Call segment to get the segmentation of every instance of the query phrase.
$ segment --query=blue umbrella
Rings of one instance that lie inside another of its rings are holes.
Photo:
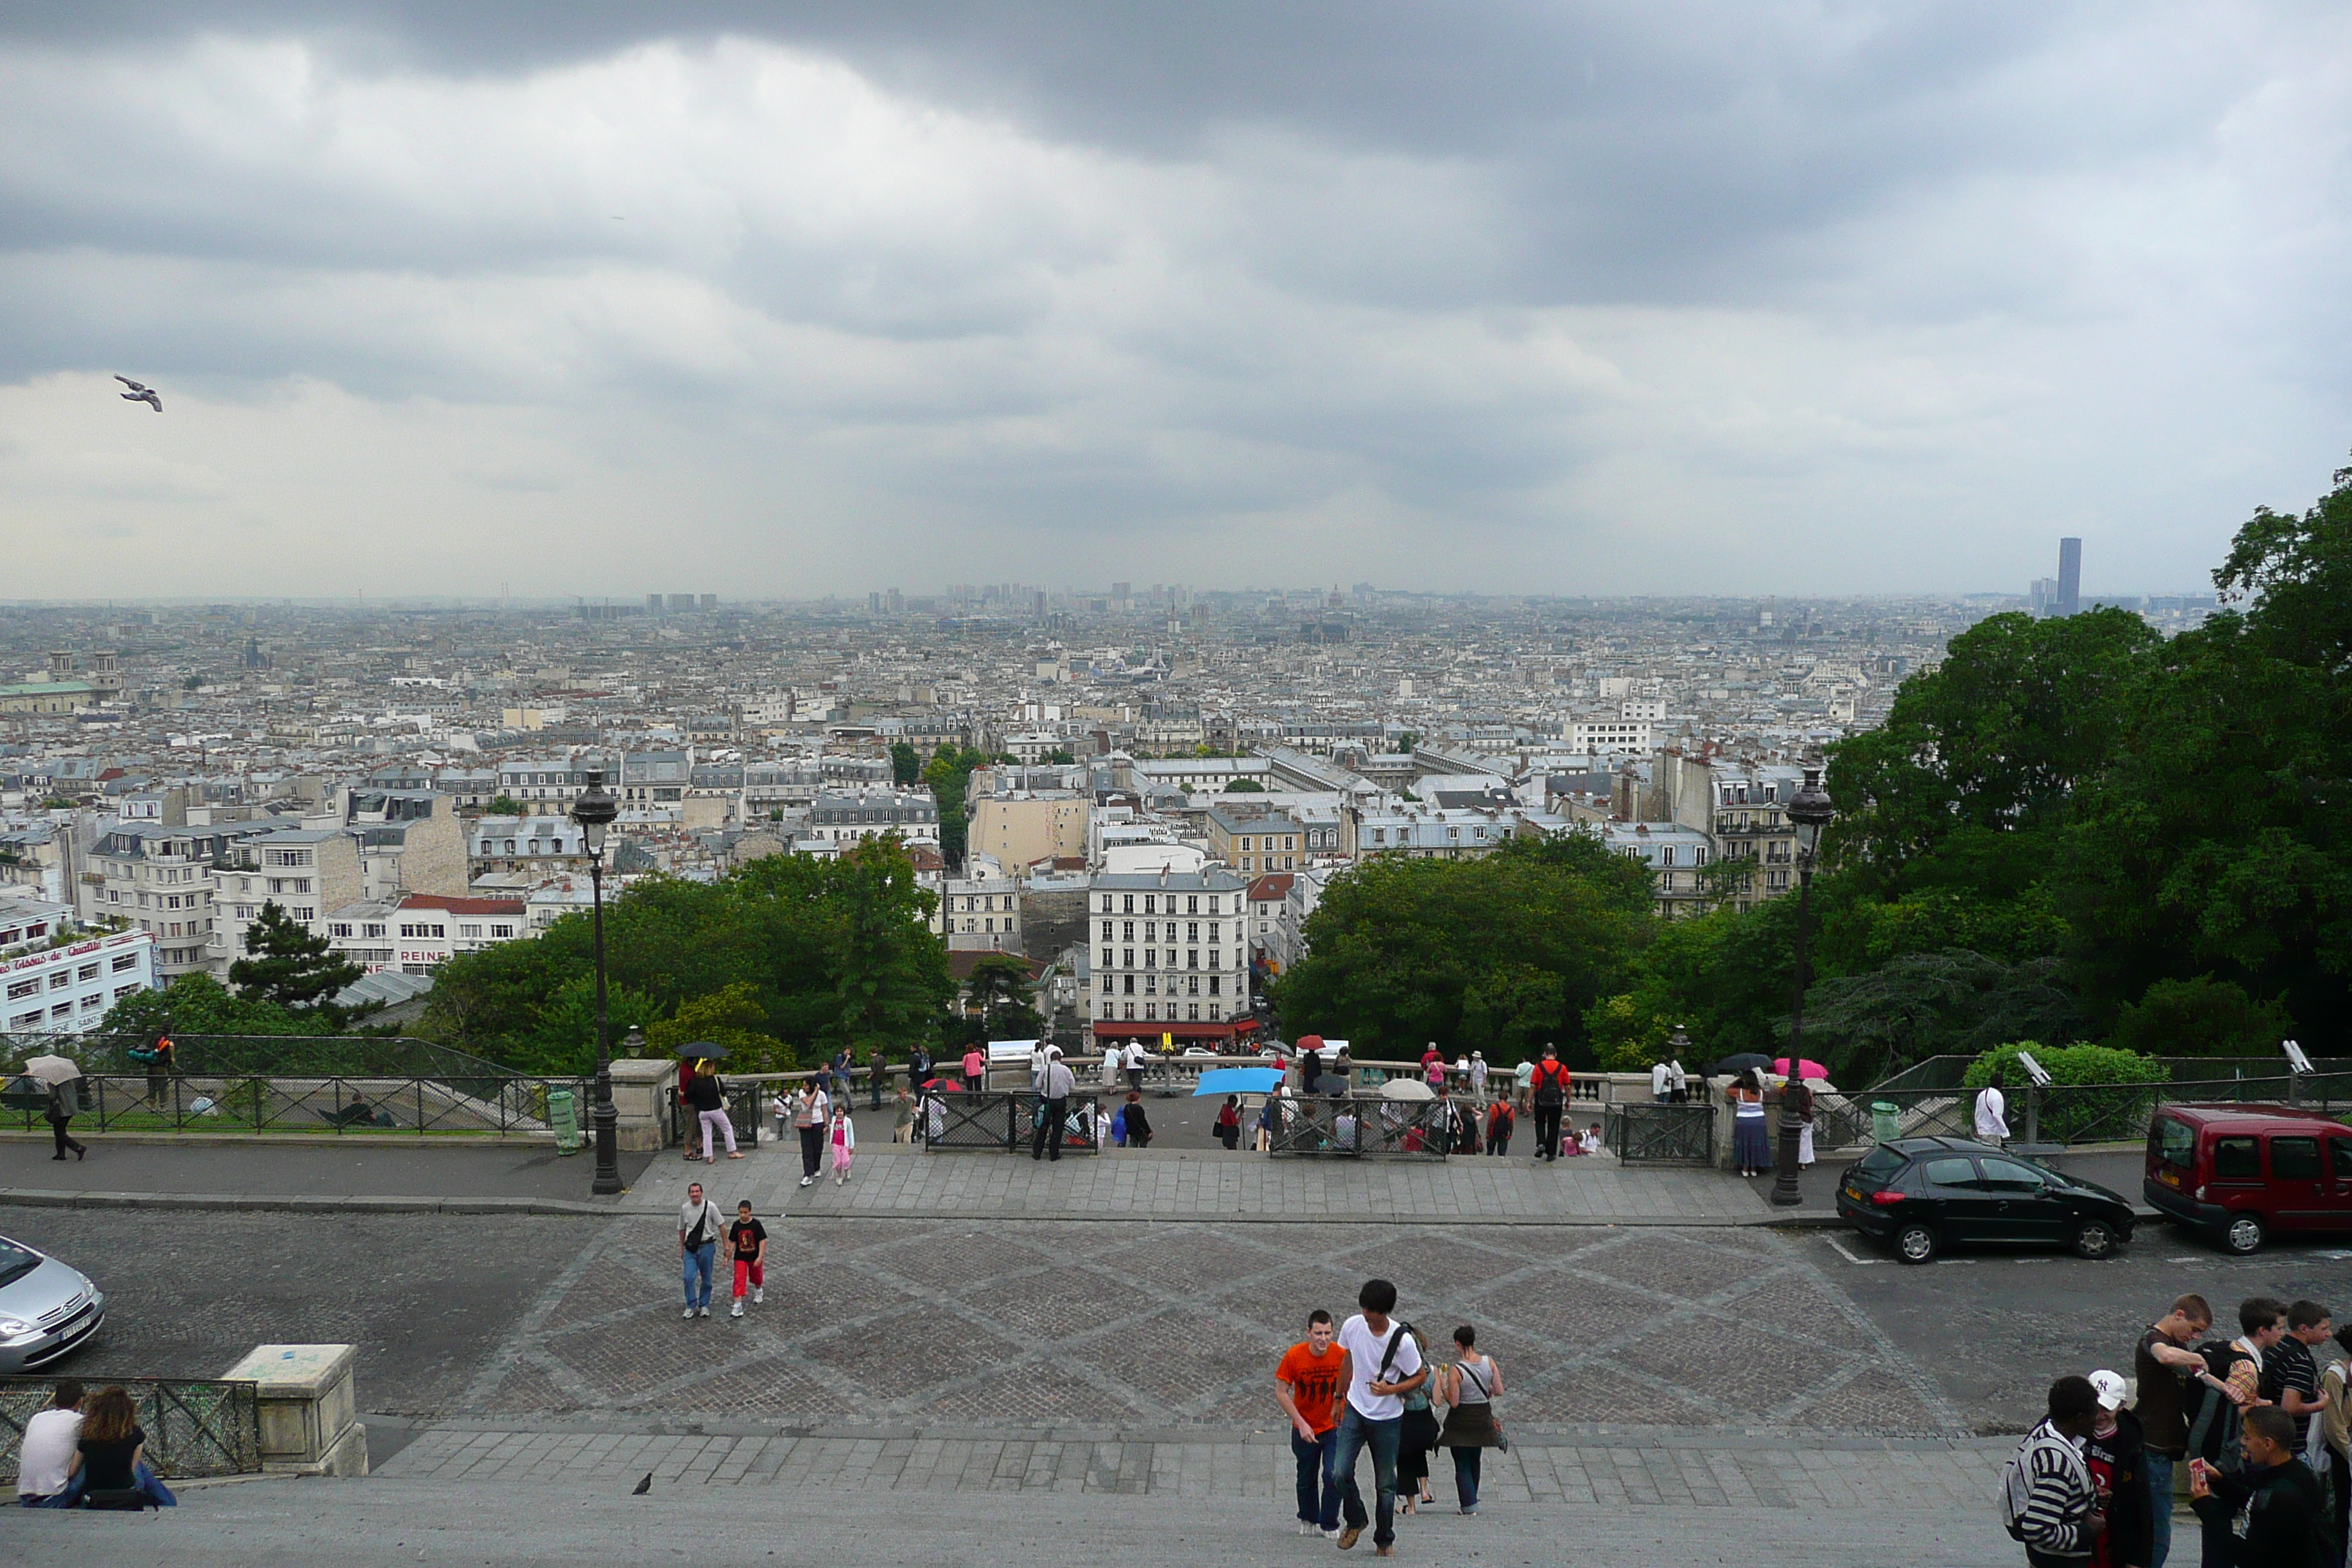
[[[1204,1070],[1201,1075],[1193,1097],[1272,1092],[1283,1082],[1283,1069],[1273,1068],[1225,1068]]]

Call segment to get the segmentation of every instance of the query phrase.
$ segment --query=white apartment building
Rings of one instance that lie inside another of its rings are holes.
[[[83,1032],[96,1027],[112,1004],[155,985],[155,939],[145,931],[89,931],[75,937],[71,908],[64,903],[23,895],[0,893],[0,1028],[11,1035]]]
[[[551,805],[564,811],[586,786],[590,771],[602,771],[608,788],[614,784],[613,759],[590,752],[573,756],[514,757],[499,763],[498,771],[498,794],[526,805]]]
[[[1619,719],[1612,720],[1572,721],[1568,726],[1567,742],[1570,751],[1585,753],[1646,752],[1651,745],[1652,722],[1647,720]]]
[[[812,835],[842,848],[866,838],[894,833],[908,840],[939,840],[937,804],[928,791],[903,791],[885,786],[847,793],[822,793],[810,808],[806,827]]]
[[[1675,822],[1629,823],[1613,821],[1596,825],[1606,847],[1641,861],[1652,870],[1657,913],[1669,919],[1700,913],[1712,907],[1701,872],[1714,858],[1715,846],[1706,834]]]
[[[217,883],[238,842],[279,830],[282,818],[216,825],[175,826],[156,823],[116,823],[100,833],[90,852],[81,890],[87,900],[86,920],[122,919],[155,938],[154,973],[157,983],[164,985],[186,973],[205,972],[225,978],[227,962],[215,942]]]
[[[1023,953],[1019,883],[992,860],[976,855],[967,857],[966,877],[943,879],[939,887],[940,905],[929,921],[933,931],[943,935],[950,951],[1000,951]]]
[[[245,934],[267,903],[276,902],[289,919],[318,935],[320,911],[353,902],[363,891],[358,840],[340,828],[281,827],[241,840],[231,847],[226,860],[215,873],[214,948],[215,973],[225,977],[230,965],[245,955]]]
[[[1516,834],[1517,816],[1475,808],[1442,808],[1406,805],[1385,810],[1362,812],[1357,819],[1357,851],[1360,856],[1400,852],[1417,858],[1475,858],[1489,853]]]
[[[1090,879],[1087,897],[1091,962],[1087,1014],[1097,1044],[1131,1038],[1228,1047],[1254,1030],[1248,963],[1247,882],[1228,869],[1212,867],[1195,871],[1102,873]]]
[[[363,965],[370,974],[391,969],[408,974],[425,974],[454,954],[476,951],[525,935],[529,931],[525,900],[449,896],[418,893],[390,900],[364,900],[331,912],[325,929],[334,952]]]
[[[468,873],[474,879],[488,874],[534,876],[588,871],[589,858],[581,828],[566,816],[516,816],[491,815],[481,817],[475,825],[467,850]]]

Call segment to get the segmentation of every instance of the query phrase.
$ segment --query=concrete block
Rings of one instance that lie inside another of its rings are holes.
[[[267,1344],[257,1347],[222,1376],[229,1380],[257,1383],[264,1470],[282,1474],[359,1477],[369,1471],[364,1426],[357,1423],[354,1386],[355,1347],[348,1344]]]

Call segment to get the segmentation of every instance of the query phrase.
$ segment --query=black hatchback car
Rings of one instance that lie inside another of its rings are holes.
[[[1864,1234],[1890,1242],[1904,1263],[1925,1264],[1948,1243],[1980,1243],[2067,1247],[2083,1258],[2104,1258],[2132,1236],[2136,1217],[2129,1202],[2109,1190],[1982,1143],[1954,1138],[1919,1136],[1881,1144],[1842,1173],[1837,1198],[1838,1213]]]

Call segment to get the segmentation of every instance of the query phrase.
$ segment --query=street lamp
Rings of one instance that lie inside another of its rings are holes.
[[[604,788],[602,770],[587,772],[588,785],[573,803],[571,817],[581,829],[590,860],[596,989],[596,1033],[597,1064],[593,1116],[596,1163],[591,1191],[597,1195],[617,1194],[625,1189],[617,1168],[617,1112],[613,1101],[610,1067],[604,942],[602,918],[602,853],[608,829],[619,814],[616,798]]]
[[[1800,903],[1795,957],[1794,997],[1788,1048],[1790,1085],[1801,1084],[1802,1010],[1807,981],[1807,947],[1809,930],[1809,891],[1820,835],[1835,816],[1832,799],[1821,784],[1821,769],[1805,768],[1803,784],[1788,804],[1787,812],[1797,838],[1797,867],[1800,879]],[[1800,1120],[1792,1113],[1785,1089],[1782,1101],[1772,1202],[1777,1206],[1797,1206],[1803,1201],[1799,1183]]]

